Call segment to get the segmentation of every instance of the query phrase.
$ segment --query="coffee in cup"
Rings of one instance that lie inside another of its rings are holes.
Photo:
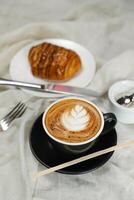
[[[55,138],[62,141],[70,143],[79,143],[84,142],[90,139],[96,135],[100,129],[102,124],[101,116],[99,111],[97,110],[95,106],[94,106],[88,102],[79,99],[75,99],[71,98],[73,99],[65,99],[56,103],[49,108],[46,114],[46,116],[44,120],[44,123],[49,133],[50,134]]]
[[[42,123],[44,130],[44,134],[48,134],[48,140],[54,148],[56,148],[59,152],[61,151],[68,154],[75,154],[75,155],[83,153],[93,146],[99,137],[99,136],[108,133],[112,129],[113,129],[117,122],[116,116],[112,113],[107,113],[103,114],[97,105],[83,98],[75,97],[69,97],[58,100],[50,105],[43,114]]]

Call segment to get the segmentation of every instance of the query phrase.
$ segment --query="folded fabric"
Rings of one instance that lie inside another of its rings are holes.
[[[107,92],[110,86],[117,81],[121,80],[130,79],[134,79],[134,50],[129,50],[114,58],[105,64],[99,69],[98,70],[92,82],[89,87],[95,90],[101,94],[102,95]]]
[[[12,124],[12,128],[8,131],[6,135],[0,135],[0,199],[5,200],[16,200],[47,199],[49,200],[54,198],[58,200],[67,199],[82,199],[78,191],[83,191],[84,199],[85,199],[90,195],[91,199],[97,200],[103,198],[103,200],[108,193],[111,199],[118,199],[120,192],[123,188],[126,199],[133,200],[130,196],[131,192],[134,187],[133,181],[128,185],[125,191],[126,182],[130,182],[132,178],[131,171],[127,171],[124,166],[125,162],[125,158],[120,164],[118,161],[121,156],[115,156],[115,164],[113,160],[106,166],[96,172],[85,175],[72,177],[55,173],[45,177],[42,177],[34,183],[32,179],[32,173],[43,168],[34,158],[30,150],[28,137],[33,123],[40,113],[43,112],[49,103],[45,98],[33,97],[22,91],[8,89],[5,91],[0,93],[0,103],[1,117],[6,113],[10,106],[15,105],[19,100],[27,101],[29,108],[25,114],[25,115],[18,119]],[[1,62],[0,73],[0,77],[10,77],[9,72],[9,64],[12,58],[19,49],[34,40],[49,37],[63,37],[68,39],[72,39],[76,38],[77,42],[81,41],[94,51],[96,61],[100,60],[98,52],[102,50],[98,45],[95,49],[95,44],[100,40],[100,36],[98,33],[93,42],[88,44],[88,38],[84,38],[81,34],[76,34],[81,28],[81,24],[75,23],[75,30],[74,27],[74,22],[69,24],[67,23],[65,28],[65,22],[57,24],[43,23],[28,25],[17,30],[0,38],[0,64]],[[129,50],[118,56],[105,64],[105,65],[99,67],[92,82],[89,87],[99,92],[103,95],[108,89],[111,84],[118,80],[134,78],[134,50]],[[119,125],[118,128],[120,137],[124,138],[123,134],[129,130],[130,136],[131,138],[132,136],[133,129]],[[129,154],[130,160],[134,156],[129,151],[123,156],[127,159]],[[117,191],[117,185],[113,177],[119,178],[118,185],[119,191]],[[105,104],[106,107],[106,99],[101,99],[100,104]],[[90,32],[90,26],[85,26],[85,30]],[[113,195],[111,188],[115,188],[115,192]],[[132,169],[130,164],[127,168]],[[97,195],[101,193],[103,191],[103,195]],[[104,64],[104,60],[100,63]],[[109,109],[108,104],[107,105],[107,109]],[[97,188],[98,193],[95,192]]]

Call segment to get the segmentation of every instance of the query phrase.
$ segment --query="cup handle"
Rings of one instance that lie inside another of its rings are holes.
[[[107,133],[112,130],[115,126],[117,122],[117,119],[114,113],[105,113],[104,115],[103,113],[104,119],[104,127],[101,134],[103,135]]]

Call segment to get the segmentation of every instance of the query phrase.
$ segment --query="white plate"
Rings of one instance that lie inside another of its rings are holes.
[[[72,41],[67,40],[63,39],[43,39],[45,40],[41,40],[35,41],[21,49],[13,58],[11,61],[10,66],[10,75],[13,80],[27,82],[34,83],[43,84],[47,83],[47,81],[34,77],[31,72],[31,68],[28,59],[28,55],[30,48],[34,46],[43,42],[48,42],[52,44],[58,45],[66,48],[74,50],[80,57],[82,65],[82,69],[80,73],[78,75],[71,79],[65,82],[58,82],[58,84],[81,87],[86,87],[91,81],[94,75],[96,67],[95,61],[92,54],[86,49],[82,46]],[[61,94],[55,94],[45,93],[35,92],[27,90],[24,91],[26,91],[37,96],[41,96],[54,97],[61,96]],[[53,82],[51,81],[51,83],[55,83]]]

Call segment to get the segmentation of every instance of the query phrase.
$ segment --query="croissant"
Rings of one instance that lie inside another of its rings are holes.
[[[69,49],[64,48],[59,46],[48,43],[42,43],[31,48],[28,55],[28,59],[31,67],[32,74],[37,77],[44,79],[53,80],[60,80],[64,81],[69,79],[75,76],[78,71],[80,70],[81,66],[81,61],[78,55],[73,51]]]

